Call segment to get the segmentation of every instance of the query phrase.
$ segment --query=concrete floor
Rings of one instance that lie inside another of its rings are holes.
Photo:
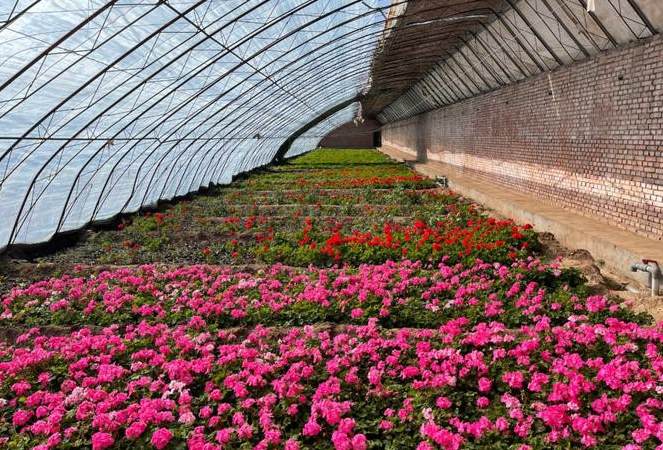
[[[640,289],[646,284],[647,276],[643,273],[634,273],[630,271],[630,264],[647,259],[657,260],[663,267],[663,242],[649,239],[558,206],[545,202],[540,199],[518,192],[513,192],[499,185],[477,179],[464,173],[455,166],[433,161],[417,162],[415,153],[407,153],[392,147],[382,147],[380,150],[395,160],[407,162],[421,174],[431,177],[445,176],[451,189],[484,205],[502,215],[520,223],[530,223],[538,230],[552,233],[563,246],[572,249],[583,249],[589,251],[597,261],[601,261],[613,271],[639,284]]]

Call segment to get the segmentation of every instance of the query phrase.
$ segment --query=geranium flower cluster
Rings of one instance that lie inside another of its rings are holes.
[[[663,327],[647,328],[609,316],[603,323],[593,323],[585,313],[572,316],[563,325],[553,326],[543,313],[532,323],[513,330],[497,320],[471,326],[465,318],[451,320],[436,329],[383,330],[372,320],[364,326],[270,329],[259,327],[245,335],[222,331],[210,333],[203,318],[195,316],[187,324],[171,328],[163,324],[130,326],[122,333],[114,326],[95,333],[87,329],[59,337],[46,337],[34,329],[0,351],[0,440],[10,448],[54,449],[64,442],[73,447],[174,448],[184,445],[191,449],[256,448],[333,448],[341,450],[362,450],[386,441],[397,448],[454,449],[471,444],[504,448],[597,447],[652,448],[662,442]],[[591,308],[602,309],[606,306],[594,301]]]
[[[452,215],[430,223],[418,219],[406,224],[386,222],[379,231],[353,229],[346,233],[339,227],[334,230],[315,230],[311,222],[306,222],[295,242],[290,233],[275,233],[269,244],[263,245],[256,250],[248,247],[244,252],[254,252],[259,258],[269,262],[281,262],[299,264],[306,261],[319,265],[339,263],[370,263],[377,264],[389,260],[410,259],[433,263],[439,262],[444,257],[455,263],[460,261],[470,263],[477,258],[492,262],[507,262],[529,254],[532,246],[539,245],[530,225],[517,225],[511,221],[479,216],[459,222],[457,216]]]
[[[306,324],[315,322],[364,323],[371,317],[377,317],[382,325],[393,327],[435,327],[452,318],[464,317],[475,323],[486,318],[499,317],[503,323],[513,327],[528,322],[545,310],[557,321],[585,308],[575,293],[582,280],[574,271],[561,271],[556,263],[544,264],[533,258],[506,265],[477,261],[471,266],[440,264],[437,270],[424,270],[420,262],[407,261],[331,269],[317,268],[300,269],[278,265],[254,272],[214,266],[189,266],[171,269],[147,265],[136,268],[123,268],[87,276],[65,276],[37,282],[25,287],[12,289],[0,302],[0,324],[34,326],[60,325],[75,326],[90,324],[99,326],[134,323],[144,320],[153,323],[181,324],[196,315],[204,318],[208,324],[220,327],[262,324]],[[612,311],[624,315],[630,313],[611,304]]]

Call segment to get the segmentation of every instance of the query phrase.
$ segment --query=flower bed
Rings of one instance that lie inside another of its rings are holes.
[[[471,267],[440,265],[439,270],[423,270],[421,264],[408,261],[339,269],[297,269],[278,265],[253,273],[211,266],[190,266],[168,270],[147,266],[106,271],[89,277],[63,277],[37,282],[25,288],[14,288],[0,303],[0,326],[68,326],[134,324],[144,321],[174,325],[185,323],[195,316],[201,316],[212,328],[259,325],[300,325],[321,322],[365,324],[373,316],[385,327],[437,327],[452,319],[463,318],[474,324],[494,316],[509,327],[529,323],[545,310],[556,323],[576,312],[581,302],[577,295],[583,295],[582,280],[577,273],[533,260],[515,262],[510,266],[477,262]],[[618,310],[621,317],[634,318],[625,310]]]
[[[121,333],[111,327],[97,334],[84,330],[62,337],[45,337],[35,331],[21,337],[16,346],[0,350],[0,436],[7,448],[49,448],[64,443],[70,448],[178,448],[186,444],[191,449],[240,448],[329,448],[355,450],[370,448],[457,449],[461,447],[520,448],[574,448],[579,446],[651,448],[663,438],[660,420],[663,330],[645,328],[612,317],[596,324],[580,311],[561,326],[552,327],[544,314],[533,324],[512,331],[497,321],[468,326],[466,319],[453,320],[436,330],[408,330],[384,331],[373,325],[332,330],[310,327],[274,330],[259,328],[242,337],[229,332],[209,333],[202,318],[194,318],[184,327],[140,324]],[[591,310],[603,309],[599,302],[587,306]]]
[[[380,233],[383,225],[391,217],[429,222],[446,219],[449,207],[454,208],[454,220],[481,218],[480,212],[473,210],[472,204],[414,173],[404,165],[391,162],[383,155],[373,151],[323,152],[314,157],[305,156],[283,166],[258,172],[227,187],[213,187],[207,194],[175,205],[165,206],[161,212],[148,212],[126,218],[113,230],[101,230],[76,249],[49,259],[59,262],[72,259],[77,262],[109,264],[136,264],[156,262],[204,263],[223,264],[233,263],[276,262],[306,265],[316,263],[334,264],[339,260],[321,255],[294,259],[280,256],[283,251],[290,252],[288,246],[296,246],[307,217],[312,217],[321,239],[326,240],[342,226],[344,234],[361,233]],[[279,251],[264,252],[264,245],[277,238],[284,246]],[[394,257],[385,255],[382,259],[371,257],[365,261],[382,262]],[[354,221],[332,219],[339,217],[357,217]],[[354,256],[353,261],[362,261]]]
[[[280,205],[355,205],[360,204],[389,205],[416,206],[414,212],[418,211],[420,207],[431,206],[429,207],[459,202],[458,197],[450,192],[439,188],[420,190],[402,188],[398,189],[310,189],[260,190],[228,188],[220,190],[222,196],[209,198],[205,208],[199,208],[198,214],[209,214],[208,205],[212,202],[236,205],[256,205],[261,204]]]
[[[306,222],[303,231],[293,237],[292,233],[277,232],[273,239],[256,248],[238,246],[236,250],[241,255],[245,253],[253,254],[260,260],[268,262],[281,262],[294,265],[304,265],[308,264],[325,265],[344,263],[358,264],[365,263],[379,263],[406,258],[434,264],[445,258],[452,263],[463,262],[470,263],[478,258],[490,262],[506,262],[528,254],[537,243],[536,237],[530,226],[519,226],[510,221],[500,221],[490,218],[480,217],[459,223],[458,216],[450,216],[430,224],[418,219],[409,224],[385,223],[380,231],[361,231],[356,229],[346,234],[340,229],[329,231],[316,232],[311,221]]]
[[[317,151],[187,202],[127,220],[113,230],[103,230],[66,257],[81,262],[174,262],[176,266],[148,265],[101,270],[93,267],[14,288],[0,299],[0,332],[19,339],[0,341],[0,448],[19,449],[138,448],[211,450],[224,449],[418,449],[562,449],[586,447],[632,450],[654,449],[663,444],[663,326],[610,298],[591,294],[579,273],[536,258],[538,242],[532,228],[486,217],[475,205],[418,177],[404,166],[391,163],[377,152]],[[183,264],[194,262],[275,263],[260,269]]]

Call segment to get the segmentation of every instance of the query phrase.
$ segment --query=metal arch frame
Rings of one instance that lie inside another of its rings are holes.
[[[350,75],[353,75],[363,73],[367,70],[370,61],[367,61],[364,55],[359,54],[353,56],[361,58],[356,70],[353,66],[353,71]],[[157,168],[154,168],[154,173],[152,168],[148,168],[146,171],[147,173],[152,172],[152,176],[149,183],[142,200],[141,203],[145,203],[148,195],[151,188],[151,183],[155,175],[159,165],[164,161],[166,153],[160,159],[157,164]],[[191,144],[181,151],[180,154],[171,161],[171,171],[166,179],[164,185],[164,189],[167,184],[168,179],[169,180],[175,165],[179,160],[192,145],[195,140],[193,140]],[[333,79],[330,78],[326,80],[330,85],[337,80],[341,81],[348,77],[349,75],[346,71],[344,73]],[[268,133],[271,133],[270,122],[268,122],[259,124],[262,131],[263,129],[269,138],[272,136]],[[204,133],[210,132],[220,121],[225,119],[225,117],[207,129]],[[320,74],[316,73],[312,79],[316,82],[320,79]],[[238,139],[224,137],[218,139],[223,140],[233,141]],[[244,129],[236,129],[236,134],[243,133],[247,131]],[[227,123],[222,129],[217,131],[216,134],[217,134],[231,125]],[[274,97],[273,104],[278,104],[279,97]],[[234,118],[233,122],[239,121],[241,116]],[[177,141],[170,149],[174,149],[178,144]],[[330,61],[330,64],[334,64],[337,60],[333,59]],[[216,112],[209,116],[210,118],[216,115],[219,112]],[[301,89],[302,94],[305,92],[305,88]],[[248,89],[251,90],[256,87],[255,85]],[[267,114],[267,108],[262,114]],[[253,133],[253,131],[249,131],[247,134]],[[194,172],[194,178],[197,174],[197,172]],[[257,120],[255,126],[258,126]],[[190,130],[189,133],[193,132],[193,130]],[[325,68],[326,71],[330,68]],[[247,137],[246,140],[251,139]],[[316,70],[319,66],[316,66]],[[300,86],[304,86],[301,83]],[[201,146],[199,149],[203,147]],[[194,155],[190,155],[193,157]]]
[[[316,72],[315,77],[308,77],[312,81],[306,85],[308,90],[308,85],[314,85],[319,82],[320,79],[324,79],[325,72],[333,70],[334,66],[332,65],[339,62],[338,58],[328,61],[332,63],[321,72]],[[251,128],[245,129],[237,129],[234,134],[238,134],[241,132],[249,135],[256,131],[258,124],[254,124],[252,130]],[[203,156],[198,163],[198,169],[194,172],[194,176],[192,182],[193,183],[198,176],[199,169],[207,156],[207,153],[213,149],[209,149]],[[238,116],[231,122],[225,125],[221,130],[217,130],[216,134],[220,133],[220,131],[229,127],[235,122],[243,119],[246,113],[245,112]],[[354,54],[347,55],[341,61],[348,63],[363,55],[356,53]],[[212,138],[224,141],[232,141],[234,137],[226,137]],[[265,126],[269,126],[271,123],[280,120],[277,118],[272,118],[271,122],[263,125],[261,129]],[[278,98],[270,99],[272,104],[278,104]],[[342,74],[341,78],[348,75],[346,74]],[[221,159],[215,157],[218,162]],[[361,68],[358,73],[361,73]],[[282,138],[287,138],[287,135]],[[361,65],[364,62],[360,62]],[[263,113],[267,115],[267,112]],[[278,122],[277,125],[281,125]],[[205,179],[205,173],[203,177]],[[221,149],[216,150],[220,151]]]
[[[493,65],[484,62],[484,58],[480,57],[472,45],[470,45],[470,41],[465,39],[464,36],[460,38],[464,45],[462,48],[468,48],[476,60],[480,62],[487,70],[491,75],[492,78],[496,81],[499,86],[504,86],[506,83],[501,75],[499,75],[498,70],[501,72],[506,75],[507,79],[511,80],[511,77],[499,63],[496,59],[492,53],[488,52],[486,48],[482,46],[484,52],[484,56],[488,55],[492,61]],[[477,43],[476,37],[472,34]],[[496,68],[499,70],[494,69]]]
[[[279,43],[287,37],[290,36],[314,23],[318,22],[326,17],[335,14],[352,5],[360,2],[360,0],[355,0],[354,2],[326,13],[325,15],[319,16],[303,25],[292,30],[287,33],[277,41],[271,42],[259,51],[254,53],[251,57],[247,58],[248,61],[263,53],[270,48]],[[221,77],[199,91],[184,103],[179,106],[165,116],[166,120],[180,110],[191,100],[197,97],[219,81],[235,71],[235,70],[244,64],[240,63],[232,70],[226,73]],[[242,84],[241,82],[236,84],[233,88],[227,90],[218,95],[212,102],[210,102],[205,106],[197,111],[194,115],[195,116],[201,113],[210,106],[225,96],[229,92]],[[154,150],[145,156],[143,164],[154,154]],[[134,191],[140,170],[136,175],[133,185],[132,192]],[[154,131],[158,127],[152,127],[148,134]],[[100,198],[104,191],[107,183],[105,183],[101,193]],[[374,12],[364,14],[369,15],[374,14]],[[320,35],[316,35],[312,40],[317,38]],[[123,154],[128,155],[129,150]],[[357,18],[354,18],[349,21],[357,20]],[[191,116],[186,119],[190,120]],[[131,148],[135,147],[135,144],[131,147]],[[142,170],[142,163],[141,165],[140,164]]]
[[[9,16],[7,21],[2,22],[2,25],[0,25],[0,31],[1,31],[23,15],[29,10],[41,2],[43,0],[36,0],[25,8],[21,10],[16,14],[12,18],[12,14],[15,10],[20,0],[15,0],[15,3]]]
[[[561,19],[557,13],[550,4],[548,0],[540,0],[550,12],[558,24],[562,27],[566,34],[570,39],[574,41],[578,48],[586,57],[590,57],[590,53],[571,31],[567,26],[564,20]]]
[[[349,33],[347,35],[355,33],[358,30],[354,30]],[[369,28],[373,26],[374,25],[370,25],[366,27]],[[379,35],[379,31],[378,33],[374,33],[377,35]],[[336,49],[332,49],[332,51],[336,51]],[[329,43],[326,44],[322,46],[325,46],[329,44]],[[315,51],[313,51],[309,53],[313,53]],[[317,50],[318,49],[314,50],[317,51]],[[241,86],[241,83],[240,84]]]
[[[38,122],[34,125],[22,137],[23,140],[32,131],[47,117],[54,113],[61,106],[73,97],[100,75],[101,72],[106,72],[110,67],[115,65],[120,60],[130,53],[155,36],[164,29],[176,22],[179,18],[173,18],[158,30],[150,34],[141,44],[134,47],[108,66],[94,77],[76,90],[65,99],[61,101],[59,105],[54,108],[48,113]],[[37,178],[45,168],[53,159],[57,153],[55,153],[49,159],[41,168],[33,178],[33,180],[30,184],[18,213],[16,217],[16,221],[11,233],[9,241],[10,243],[14,237],[18,224],[21,220],[21,215],[26,203],[28,195]],[[205,3],[208,0],[200,0],[184,12],[183,14],[187,14],[199,6]],[[303,9],[307,6],[315,3],[321,0],[308,0],[308,1],[294,9],[295,10]],[[267,4],[268,0],[264,0],[252,9],[242,14],[245,15],[263,5]],[[254,36],[250,36],[244,38],[235,48],[251,39]],[[178,87],[183,85],[198,74],[189,77],[182,82],[180,82]],[[16,144],[13,144],[0,158],[0,160],[13,149]],[[166,96],[160,98],[157,102],[151,106],[148,110],[166,98]],[[89,123],[76,134],[77,135],[90,125],[93,121]],[[285,15],[279,20],[283,20],[291,15],[292,13]],[[59,151],[65,148],[67,144],[66,142],[63,146],[61,146]],[[215,60],[215,61],[227,55],[227,52]],[[358,3],[361,0],[355,0],[352,4]],[[322,19],[323,16],[315,20],[318,21]],[[106,109],[109,110],[115,103],[110,107]],[[116,138],[117,134],[116,135],[110,139]],[[231,71],[226,73],[229,74],[233,72]],[[206,87],[210,88],[213,84]],[[163,66],[159,71],[163,70]],[[174,88],[171,92],[175,92]],[[151,75],[154,76],[157,72]],[[126,129],[127,125],[122,130]],[[241,66],[242,62],[238,65]],[[273,43],[269,45],[275,45]]]
[[[522,16],[529,21],[531,29],[540,29],[549,35],[545,37],[540,33],[537,39],[541,42],[545,42],[544,47],[556,62],[558,66],[569,63],[576,60],[576,54],[581,53],[587,57],[585,53],[585,49],[581,47],[574,37],[569,37],[568,33],[564,27],[565,25],[553,11],[542,0],[543,8],[539,4],[539,0],[529,0],[518,3],[518,9],[523,8]],[[572,42],[565,43],[562,39],[562,33]],[[532,21],[539,21],[536,25],[532,25]]]
[[[325,67],[323,71],[318,70],[325,65],[319,65],[315,68],[318,69],[314,77],[308,77],[312,80],[310,84],[306,79],[298,79],[297,81],[299,86],[304,86],[304,90],[308,89],[309,84],[315,85],[320,79],[324,79],[325,72],[333,69],[333,66]],[[353,58],[344,58],[342,61],[343,65],[349,64],[350,60],[363,56],[364,54],[355,52],[351,54],[346,52],[343,56],[353,56]],[[215,136],[228,127],[232,126],[234,122],[243,120],[245,113],[236,117],[232,122],[226,123],[222,129],[216,131]],[[248,128],[248,133],[246,129],[236,129],[235,134],[244,133],[249,135],[257,130]],[[213,140],[232,141],[237,138],[231,137],[226,136],[217,138],[215,137],[207,138]],[[280,104],[280,98],[276,97],[271,99],[271,104]],[[169,178],[167,178],[159,197],[163,197],[163,195],[165,188],[168,184]],[[199,168],[207,156],[207,154],[200,157],[198,162]],[[181,154],[174,160],[175,164],[189,148],[183,150]],[[220,122],[218,121],[204,132],[206,133],[213,129]],[[261,125],[261,130],[264,130],[265,128],[270,126],[269,122]],[[192,179],[192,183],[195,183],[195,179],[197,178],[198,170],[196,170]],[[338,59],[333,59],[328,62],[338,65]],[[336,54],[336,50],[346,44],[336,46],[333,53]],[[317,57],[315,61],[310,61],[307,63],[319,62],[320,57]],[[191,158],[184,171],[188,171],[188,166],[193,160]],[[362,46],[374,44],[371,40]],[[268,115],[267,111],[272,111],[267,107],[263,113]],[[370,35],[365,35],[361,38],[370,38]],[[256,85],[248,89],[250,90],[254,89],[258,86]],[[187,155],[192,158],[198,155]],[[258,127],[257,122],[253,127]],[[268,127],[267,132],[269,134],[270,129]],[[242,105],[236,109],[240,110]],[[356,46],[351,50],[356,50]],[[174,166],[170,168],[174,171]],[[199,150],[204,149],[201,146]],[[353,43],[357,43],[356,39]],[[319,48],[314,51],[317,52]],[[220,158],[216,158],[215,159],[220,160]],[[190,190],[192,186],[190,183]],[[189,144],[190,147],[193,144]],[[290,82],[295,82],[291,80]]]
[[[158,4],[155,4],[155,7],[142,14],[124,27],[116,32],[81,56],[78,60],[68,66],[55,75],[49,78],[41,85],[22,98],[13,106],[0,114],[0,119],[10,113],[22,103],[43,89],[62,75],[71,70],[71,68],[78,64],[86,61],[89,55],[95,50],[110,42],[122,33],[129,27],[142,19],[154,11],[158,9]],[[180,45],[188,40],[193,38],[193,34],[192,37],[185,39]],[[109,93],[108,93],[100,98],[105,98]],[[6,100],[8,101],[12,101],[16,99]]]
[[[370,15],[370,13],[366,14],[363,15]],[[357,18],[353,19],[353,20],[357,20],[355,19]]]
[[[26,139],[28,134],[35,130],[39,125],[49,117],[54,114],[65,104],[71,100],[84,89],[91,85],[98,78],[102,76],[121,61],[179,20],[179,18],[174,18],[169,21],[143,39],[140,43],[135,45],[113,61],[106,67],[98,72],[61,101],[47,113],[18,139],[16,143],[6,150],[0,157],[0,162],[12,151],[16,144],[22,140]],[[99,113],[75,134],[72,136],[76,137],[97,120],[132,93],[137,90],[180,58],[192,51],[208,39],[205,38],[186,50],[151,74],[134,87],[128,92],[124,94]],[[261,0],[258,4],[237,17],[240,17],[256,10],[270,1],[268,0]],[[187,14],[209,0],[198,0],[194,5],[187,10],[182,14]],[[81,114],[77,114],[55,131],[57,132]],[[230,22],[217,30],[214,34],[220,32],[234,22]],[[320,0],[307,0],[306,5],[312,4]],[[207,64],[212,60],[207,60],[196,68],[197,69]],[[184,83],[180,83],[176,88],[171,90],[169,94],[173,92]],[[185,83],[193,79],[193,76],[185,79]],[[160,57],[153,61],[150,65],[162,58]],[[107,96],[116,89],[117,85],[113,90],[108,92]],[[98,99],[96,103],[102,100],[105,96]],[[227,55],[226,53],[219,57],[219,59]],[[64,148],[68,142],[66,142],[60,150]],[[206,67],[197,72],[201,73]],[[218,59],[214,59],[215,64]],[[116,134],[113,138],[117,138]],[[245,40],[242,43],[249,41]]]
[[[186,148],[182,149],[179,155],[171,160],[171,172],[168,176],[159,196],[162,197],[171,174],[179,160],[195,143],[202,140],[205,141],[192,155],[188,155],[187,168],[183,171],[188,172],[188,167],[194,160],[198,152],[203,151],[205,146],[215,141],[230,141],[246,139],[252,139],[249,137],[236,137],[225,135],[222,137],[215,137],[235,123],[241,122],[248,113],[242,112],[233,116],[231,121],[225,124],[221,129],[217,130],[213,136],[202,139],[193,138]],[[228,116],[224,116],[200,134],[205,134],[210,132],[218,125],[233,115],[236,111],[240,111],[253,100],[257,100],[263,97],[269,97],[271,93],[265,90],[258,93],[254,99],[248,100],[235,108]],[[261,82],[258,82],[233,100],[228,104],[224,106],[224,109],[233,103],[240,100],[250,91],[257,88]],[[270,99],[272,104],[277,104],[279,100],[283,97],[283,93],[275,95]],[[318,72],[307,78],[317,81],[322,78],[322,73]],[[235,134],[243,133],[250,135],[252,131],[242,128],[242,129],[237,128]],[[198,167],[202,163],[212,149],[209,149],[199,160]],[[178,144],[187,138],[183,137],[175,141],[171,148],[175,149]],[[198,175],[198,170],[193,172],[192,183]],[[182,177],[175,190],[178,191],[183,179]],[[266,109],[261,115],[267,115],[270,110]],[[263,130],[267,124],[261,123],[261,130]],[[355,60],[357,56],[362,57],[362,55],[354,55]],[[329,62],[333,63],[338,60],[332,60]],[[325,66],[316,66],[317,69]],[[297,81],[303,81],[306,79],[301,79]],[[329,69],[325,68],[325,71]]]
[[[180,17],[194,27],[197,31],[210,39],[215,43],[226,50],[241,61],[244,61],[243,57],[237,54],[234,50],[229,48],[224,44],[209,34],[197,24],[195,23],[185,15],[181,15]],[[276,83],[269,74],[265,74],[261,69],[257,68],[250,62],[246,60],[246,64],[257,73],[261,75],[278,88],[283,89],[278,83]],[[305,102],[296,95],[291,92],[287,92],[291,97],[308,107]],[[178,15],[180,13],[166,1],[165,5]]]
[[[500,13],[491,8],[486,8],[504,27],[512,36],[514,40],[525,52],[533,63],[542,69],[538,61],[531,53],[529,49],[525,46],[517,35],[513,30],[510,25],[503,20]],[[487,30],[491,36],[491,38],[497,42],[502,50],[519,70],[523,72],[522,67],[513,60],[510,51],[506,51],[502,46],[500,41],[496,39],[488,27],[482,22],[481,24],[484,30]],[[450,56],[445,62],[454,75],[465,87],[470,94],[472,94],[472,89],[464,82],[462,77],[459,77],[454,68],[448,62],[454,58]],[[444,72],[444,67],[438,64],[428,73],[430,74],[438,72],[437,67],[439,67],[440,72]],[[472,78],[469,77],[476,88],[480,94],[481,90]],[[459,68],[464,72],[461,66],[456,62]],[[451,78],[449,78],[455,86],[455,81]],[[460,99],[469,97],[464,95]],[[478,34],[473,34],[476,39]],[[462,89],[459,89],[457,85],[456,88],[462,92]],[[473,68],[477,74],[479,73]],[[490,85],[486,83],[488,87]]]
[[[565,64],[560,58],[552,49],[547,40],[543,39],[537,29],[532,24],[529,20],[516,5],[513,0],[505,0],[511,7],[512,10],[515,11],[518,16],[527,26],[539,42],[543,45],[546,50],[560,66]],[[528,5],[530,4],[525,0]]]
[[[93,155],[92,156],[88,162],[88,164],[90,160],[91,161],[96,155],[97,154]],[[116,153],[120,152],[118,151],[120,150],[116,151]],[[72,187],[73,189],[73,184]],[[250,78],[249,76],[248,78]]]
[[[472,37],[470,41],[469,38],[466,42],[463,38],[463,40],[466,46],[472,47],[472,42],[479,46],[484,51],[484,55],[488,55],[493,62],[496,67],[507,77],[507,82],[500,76],[504,85],[515,81],[515,79],[508,68],[504,66],[502,62],[497,59],[494,54],[490,51],[486,45],[481,39],[479,33],[471,33]],[[518,69],[521,68],[514,62],[511,63]]]
[[[289,137],[285,141],[272,158],[272,162],[282,162],[285,156],[291,147],[295,140],[314,127],[330,117],[356,102],[360,99],[358,95],[354,97],[337,104],[309,122],[301,128],[297,130]]]
[[[249,136],[254,132],[259,125],[261,130],[263,130],[270,125],[270,122],[258,124],[253,125],[253,129],[235,128],[235,135],[244,133],[248,136],[244,138],[227,137],[229,136],[217,137],[222,131],[227,129],[235,123],[243,121],[248,113],[245,111],[235,117],[231,121],[227,123],[220,129],[215,132],[208,142],[216,140],[223,141],[229,141],[237,139],[250,139]],[[329,81],[324,78],[329,71],[333,70],[333,65],[338,63],[340,59],[332,59],[321,65],[316,65],[317,72],[306,78],[296,80],[300,86],[318,83],[321,80]],[[360,64],[365,63],[365,59],[361,53],[355,53],[351,54],[344,54],[345,58],[340,60],[346,64],[354,63],[355,59],[360,59]],[[192,181],[196,178],[202,163],[212,149],[209,149],[199,160],[197,168],[193,173]],[[273,96],[267,104],[268,107],[279,104],[280,96]],[[207,129],[204,133],[208,133],[225,119],[225,117]],[[238,106],[234,111],[242,110],[244,106],[250,103],[250,100]],[[267,115],[271,113],[270,108],[266,108],[258,114]],[[185,148],[182,152],[173,162],[177,162],[189,148]],[[197,156],[196,153],[203,150],[205,143],[192,155],[192,158]],[[360,47],[375,45],[370,41]],[[265,94],[268,97],[271,93],[263,91],[259,95]],[[192,163],[194,159],[190,159],[185,170],[188,170],[188,165]],[[318,58],[310,63],[319,63],[320,59]],[[167,179],[161,194],[163,193],[168,180]],[[252,87],[248,90],[256,89],[257,85]],[[272,130],[268,127],[267,134]],[[181,183],[175,188],[178,190]],[[268,134],[267,137],[274,137]],[[192,185],[190,183],[190,191]],[[288,136],[283,136],[284,139]],[[346,68],[351,66],[345,66]],[[343,74],[345,77],[347,74]]]
[[[290,149],[286,154],[285,158],[297,156],[308,152],[318,147],[323,138],[332,131],[345,124],[351,122],[351,120],[356,114],[358,107],[358,103],[352,103],[334,114],[330,117],[317,124],[298,138],[294,140]],[[298,141],[305,139],[312,139],[317,143],[312,147],[307,146],[306,150],[300,152],[294,155],[288,156],[288,155]],[[249,165],[259,164],[257,160],[253,159],[249,161]]]
[[[216,160],[220,162],[221,160],[221,158],[215,158]],[[224,158],[224,164],[228,161],[227,157],[225,160]],[[201,158],[201,162],[203,161]]]
[[[647,15],[646,15],[635,1],[636,0],[627,0],[627,1],[631,7],[639,17],[652,35],[658,34],[658,30],[654,27],[652,23],[649,19]]]
[[[267,144],[263,142],[262,144],[251,150],[250,151],[244,165],[237,172],[242,172],[253,163],[252,161],[259,156],[265,154],[265,152],[261,151]],[[220,158],[216,158],[216,166],[213,172],[214,176],[217,177],[224,171],[225,164],[226,165],[235,149],[231,149],[230,153],[228,158],[223,159],[223,165],[219,168]],[[345,104],[350,104],[355,103],[359,97],[354,97],[345,100],[341,103]],[[352,76],[362,76],[365,71],[359,68]],[[280,147],[269,159],[269,161],[274,161],[275,157],[279,154]],[[319,97],[325,95],[319,91],[315,93],[315,97]],[[330,110],[334,110],[336,106],[331,106],[323,115]],[[309,124],[306,124],[299,129],[307,128]]]
[[[372,12],[368,13],[364,14],[365,15],[369,15],[374,13]],[[349,22],[353,20],[356,20],[357,18],[353,19],[352,18]],[[310,23],[308,23],[304,26],[306,26],[310,25]],[[335,12],[331,11],[333,12],[330,12],[330,15]],[[317,35],[315,38],[312,39],[314,39],[318,37]]]
[[[131,50],[141,47],[144,43],[149,41],[152,38],[157,35],[161,33],[167,26],[160,29],[159,29],[154,32],[140,43],[135,45]],[[192,10],[196,8],[202,4],[202,2],[199,2],[191,8],[180,15],[180,16],[186,14]],[[245,13],[247,13],[251,12],[266,3],[267,2],[264,2],[257,5],[256,5],[250,10]],[[54,113],[55,111],[58,107],[56,107],[43,118],[42,117],[42,121],[47,117]],[[119,58],[115,61],[108,66],[112,66],[115,65],[117,61],[123,59],[124,55],[123,56]],[[234,21],[237,21],[239,17],[241,17],[246,14],[239,15],[238,18],[235,18]],[[91,83],[87,83],[83,86],[85,87]],[[169,23],[175,21],[175,19],[172,19],[174,20],[169,22]],[[71,96],[73,97],[77,92],[76,92]],[[114,139],[117,139],[117,136],[115,136]],[[93,78],[90,82],[95,80]],[[11,152],[11,149],[7,150]],[[432,8],[435,9],[440,9],[438,8]],[[308,4],[306,5],[310,4],[312,3],[306,3]],[[191,50],[190,48],[187,52]],[[144,83],[141,83],[141,87],[142,85]],[[1,161],[2,157],[0,157]],[[113,107],[115,104],[114,102]],[[28,133],[30,132],[29,130]]]
[[[30,61],[13,75],[0,85],[0,91],[1,91],[11,84],[24,73],[26,72],[40,60],[49,54],[53,50],[80,30],[108,9],[112,9],[119,0],[109,0],[109,2],[104,5],[93,13],[54,42],[35,58]]]
[[[229,148],[222,147],[217,150],[217,154],[220,150],[223,152],[220,157],[216,155],[213,159],[216,161],[214,166],[208,166],[203,174],[203,178],[205,178],[211,169],[211,174],[210,179],[218,179],[221,173],[225,171],[226,167],[232,156],[237,149],[237,147],[228,149]],[[365,69],[361,67],[348,74],[342,74],[337,76],[336,79],[342,80],[348,77],[360,76],[365,73]],[[249,155],[249,159],[253,157],[252,155],[262,154],[261,150],[268,144],[265,140],[257,145]],[[325,93],[318,91],[310,99],[315,99]],[[278,129],[279,123],[276,122],[271,126]],[[241,172],[242,168],[236,171]],[[273,120],[278,122],[278,118]],[[273,155],[268,158],[273,158]],[[357,97],[351,97],[354,99]]]
[[[515,59],[518,55],[506,47],[502,40],[498,39],[495,35],[491,27],[482,24],[482,32],[476,33],[475,37],[481,36],[485,32],[498,46],[504,55],[505,55],[524,77],[531,75],[525,71],[524,67],[524,63],[521,58]],[[513,32],[509,27],[505,27],[507,32],[511,33],[513,38],[516,43],[519,43],[517,36]]]
[[[221,158],[215,158],[219,163],[221,160]],[[224,159],[224,165],[228,160],[229,159]],[[257,151],[256,152],[257,154]]]
[[[634,9],[642,15],[640,10],[636,8]],[[634,1],[632,0],[628,0],[632,3]],[[583,0],[579,0],[581,1]]]
[[[519,35],[515,33],[511,25],[505,19],[500,13],[494,12],[496,16],[497,21],[503,26],[514,39],[517,44],[527,55],[532,62],[538,67],[541,72],[545,70],[538,59],[534,57],[531,51],[522,41]]]
[[[448,59],[453,59],[454,56],[460,54],[463,58],[469,67],[473,69],[474,71],[484,83],[487,87],[486,92],[505,86],[507,84],[498,73],[496,68],[507,76],[509,82],[514,82],[512,76],[485,46],[480,40],[478,35],[473,33],[473,41],[466,40],[461,37],[461,41],[465,44],[461,47],[455,47],[455,53]],[[485,71],[490,73],[492,77],[496,82],[497,86],[493,87],[482,75],[481,73],[463,52],[463,49],[468,49],[474,57],[483,67]],[[476,52],[471,42],[478,42],[484,50],[485,54],[489,55],[494,65],[494,66],[485,62]],[[456,63],[461,67],[457,61]]]
[[[217,175],[218,171],[222,173],[225,169],[228,162],[237,148],[227,150],[229,152],[227,158],[215,157],[216,162],[212,171],[211,179],[218,178],[220,174]],[[366,69],[360,66],[348,74],[342,74],[335,78],[341,80],[349,76],[354,77],[364,75]],[[284,118],[274,118],[272,123],[268,124],[273,128],[278,129],[286,119]],[[254,154],[261,154],[260,150],[267,144],[263,141],[253,151]],[[314,99],[326,93],[319,91],[310,98]],[[224,150],[221,156],[225,156],[227,151],[222,146],[218,151]],[[203,174],[204,179],[207,174],[210,167],[208,167]],[[223,160],[223,163],[219,169],[219,165]]]

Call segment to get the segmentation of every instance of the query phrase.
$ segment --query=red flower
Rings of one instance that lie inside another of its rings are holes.
[[[154,215],[154,219],[157,225],[160,226],[162,225],[164,221],[166,216],[162,213],[155,213]]]

